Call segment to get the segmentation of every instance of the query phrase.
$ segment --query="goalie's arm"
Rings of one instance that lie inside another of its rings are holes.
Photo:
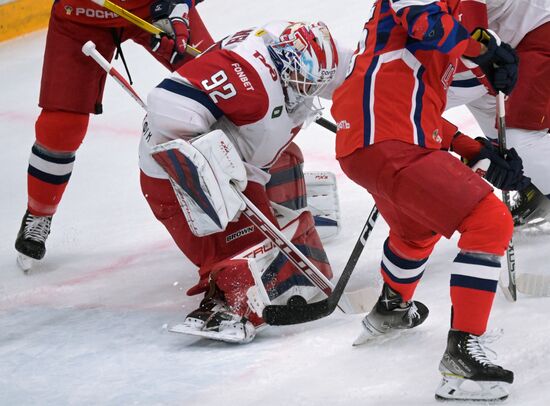
[[[164,80],[154,89],[149,93],[147,101],[147,121],[151,134],[147,142],[150,147],[175,139],[183,139],[188,140],[195,136],[208,132],[214,123],[224,114],[208,96],[201,91],[186,83],[182,77],[173,76]]]

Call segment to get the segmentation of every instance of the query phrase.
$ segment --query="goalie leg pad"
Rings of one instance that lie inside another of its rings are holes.
[[[308,300],[318,293],[318,289],[312,285],[307,278],[294,267],[281,252],[277,256],[262,275],[262,280],[268,293],[270,300],[277,304],[283,304],[291,297],[296,295],[301,296]],[[282,230],[291,241],[329,280],[333,277],[332,272],[329,262],[314,224],[312,214],[306,211],[301,213],[298,217],[286,225]]]
[[[217,130],[200,137],[191,144],[182,140],[174,140],[157,146],[151,149],[151,154],[157,163],[165,170],[169,177],[183,212],[191,230],[196,236],[203,236],[222,231],[226,228],[228,222],[236,218],[245,206],[235,191],[233,184],[243,191],[246,186],[246,171],[243,163],[232,144],[222,131]]]
[[[268,196],[271,201],[292,210],[297,210],[305,208],[307,204],[306,197],[306,184],[304,180],[304,173],[302,168],[304,160],[301,150],[295,143],[290,143],[289,145],[269,170],[271,177],[269,181],[266,185]]]
[[[335,175],[331,172],[306,172],[304,176],[306,184],[308,208],[307,209],[313,214],[315,225],[322,241],[327,241],[335,237],[339,234],[341,225],[340,216],[340,210],[336,179]]]
[[[318,293],[319,289],[311,284],[286,258],[276,247],[273,242],[267,239],[246,249],[235,256],[212,265],[204,265],[200,271],[201,280],[188,294],[203,292],[208,288],[210,281],[214,281],[218,289],[224,294],[226,302],[235,314],[246,317],[257,326],[263,324],[260,314],[263,309],[257,302],[258,300],[266,304],[270,302],[284,304],[290,297],[298,295],[308,300]],[[312,261],[327,278],[332,278],[331,268],[313,224],[313,220],[309,212],[305,212],[281,230],[298,248],[307,257]],[[255,300],[251,296],[250,288],[258,287],[259,293],[255,293]]]

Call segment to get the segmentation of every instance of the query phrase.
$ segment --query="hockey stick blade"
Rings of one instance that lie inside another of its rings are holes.
[[[344,292],[346,286],[353,272],[369,236],[372,231],[379,213],[375,205],[372,210],[338,281],[332,293],[326,298],[320,301],[306,304],[269,305],[264,308],[262,316],[266,323],[272,325],[285,325],[298,324],[313,321],[330,315],[336,308]]]

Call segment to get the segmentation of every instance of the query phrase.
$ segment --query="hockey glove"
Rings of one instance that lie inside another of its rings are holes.
[[[164,31],[167,35],[153,36],[151,46],[153,51],[167,60],[172,64],[178,59],[184,56],[189,38],[190,34],[188,13],[192,4],[192,0],[158,0],[151,4],[151,15],[153,24]]]
[[[491,31],[480,28],[476,28],[472,33],[472,37],[477,41],[483,44],[487,48],[486,52],[476,57],[466,57],[479,66],[486,76],[490,84],[497,92],[501,91],[506,94],[510,94],[516,84],[518,75],[518,67],[519,59],[514,49],[508,44],[503,42]]]
[[[483,146],[477,156],[466,163],[481,175],[496,188],[507,191],[512,190],[522,190],[530,184],[530,178],[523,175],[523,169],[522,160],[513,147],[506,151],[505,158],[498,153],[498,148],[492,141],[479,137],[475,139]]]

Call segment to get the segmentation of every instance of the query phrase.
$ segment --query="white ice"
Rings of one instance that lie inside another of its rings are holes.
[[[103,115],[92,118],[88,135],[78,153],[72,179],[52,225],[47,257],[26,276],[16,267],[13,244],[26,204],[26,168],[34,134],[45,31],[0,44],[0,169],[0,405],[302,405],[435,405],[434,391],[439,381],[437,366],[445,346],[450,311],[448,266],[456,254],[456,238],[439,243],[415,297],[427,304],[432,312],[425,324],[393,341],[353,349],[351,344],[359,332],[361,315],[351,316],[340,313],[310,324],[268,329],[249,345],[239,346],[201,340],[167,332],[162,326],[182,321],[185,314],[195,308],[201,298],[185,296],[185,291],[196,282],[196,270],[179,252],[162,226],[153,217],[139,189],[136,155],[143,112],[111,79],[107,81]],[[549,300],[520,295],[518,303],[509,303],[498,291],[489,329],[504,328],[504,335],[495,345],[500,363],[517,373],[508,405],[546,405],[550,403]],[[198,7],[214,38],[273,19],[320,19],[327,23],[339,39],[353,47],[359,37],[369,2],[350,0],[342,2],[310,0],[246,1],[207,0]],[[306,170],[333,170],[338,176],[344,227],[341,236],[326,247],[337,277],[373,204],[370,195],[346,179],[334,158],[334,135],[313,124],[297,137],[306,155]],[[550,232],[534,235],[516,235],[517,271],[548,272]],[[352,289],[378,285],[378,266],[388,226],[379,220],[350,283]],[[130,43],[123,45],[137,91],[143,96],[162,79],[167,72],[138,47]],[[469,115],[462,108],[451,114],[471,133],[478,131]]]

